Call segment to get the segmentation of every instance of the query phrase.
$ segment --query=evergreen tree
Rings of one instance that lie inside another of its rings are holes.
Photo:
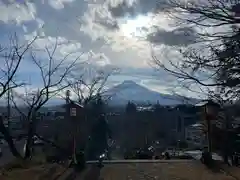
[[[159,100],[153,107],[154,112],[158,112],[162,109],[164,108],[159,104]]]
[[[128,114],[129,114],[133,113],[137,111],[137,108],[135,104],[129,101],[126,106],[125,112]]]
[[[91,110],[92,116],[94,119],[92,124],[92,128],[90,137],[88,153],[88,157],[89,159],[93,159],[98,158],[96,157],[105,151],[108,147],[107,141],[109,137],[110,139],[111,137],[111,131],[107,122],[105,118],[105,105],[106,105],[102,99],[101,95],[97,93],[96,97],[91,103]]]

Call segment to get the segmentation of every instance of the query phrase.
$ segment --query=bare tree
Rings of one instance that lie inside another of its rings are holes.
[[[16,88],[24,85],[24,83],[15,81],[15,77],[19,69],[21,63],[28,54],[31,49],[32,44],[34,43],[37,38],[37,36],[36,36],[30,41],[24,44],[19,44],[18,38],[16,34],[13,34],[15,35],[10,37],[10,41],[8,45],[3,47],[2,45],[0,48],[0,60],[1,58],[0,67],[1,65],[0,72],[0,98],[3,98],[6,93]],[[3,135],[10,148],[10,149],[14,156],[19,157],[20,157],[20,155],[17,150],[11,137],[11,135],[4,123],[3,121],[4,121],[2,117],[0,119],[0,131]]]
[[[158,59],[154,50],[152,54],[153,60],[157,67],[166,71],[177,78],[182,86],[189,88],[194,85],[199,85],[202,87],[206,87],[210,91],[218,90],[227,97],[231,99],[236,99],[239,93],[239,56],[239,37],[240,31],[238,25],[240,22],[239,15],[240,3],[236,1],[223,2],[219,0],[193,1],[185,3],[181,1],[169,0],[168,5],[172,7],[168,10],[169,14],[180,22],[181,25],[194,26],[201,29],[206,28],[207,31],[196,32],[201,40],[197,42],[196,46],[189,46],[180,50],[175,60],[165,57],[168,62],[164,62]],[[208,28],[215,29],[215,31],[208,31]],[[218,29],[222,28],[221,31]]]
[[[162,69],[168,72],[179,80],[179,84],[188,89],[192,89],[198,86],[201,91],[205,94],[207,98],[212,99],[216,101],[223,106],[229,101],[239,99],[239,87],[240,83],[239,78],[240,37],[240,31],[239,26],[240,20],[239,16],[240,2],[238,1],[205,0],[201,1],[186,1],[168,0],[168,14],[178,22],[177,25],[188,27],[192,28],[196,33],[198,38],[195,44],[180,49],[178,55],[174,58],[165,57],[166,62],[164,62],[158,58],[154,49],[152,54],[153,60],[157,68]],[[224,118],[217,117],[219,123],[225,124],[224,135],[225,142],[223,147],[225,150],[229,147],[226,142],[229,141],[228,134],[226,133],[229,127],[229,115],[228,110],[224,107],[223,112]],[[203,130],[207,131],[207,126],[205,126]]]
[[[14,36],[10,37],[10,39],[9,46],[4,47],[0,47],[1,69],[0,67],[0,98],[9,90],[13,89],[22,85],[23,85],[23,83],[19,83],[13,82],[15,76],[19,68],[20,64],[31,48],[32,44],[34,43],[37,38],[37,36],[36,36],[30,41],[25,44],[19,44],[18,39],[16,33]]]
[[[211,0],[189,1],[168,0],[165,4],[165,9],[168,14],[178,22],[177,25],[187,25],[187,26],[191,25],[196,26],[202,28],[215,28],[229,26],[236,25],[240,23],[240,2],[237,0],[224,1],[218,0]],[[209,33],[203,32],[198,34],[205,37],[210,37],[214,40],[224,37],[229,37],[232,35],[226,31],[213,31],[213,33],[207,32]]]
[[[70,86],[72,91],[77,97],[78,102],[84,105],[87,105],[90,101],[94,101],[98,94],[104,97],[105,99],[106,100],[111,97],[106,97],[106,95],[104,94],[106,91],[106,84],[108,79],[113,73],[117,71],[118,70],[114,69],[109,72],[105,72],[102,70],[98,70],[93,73],[93,75],[88,76],[88,74],[84,74],[87,72],[83,72],[83,74],[79,75],[75,75],[72,82],[70,83],[71,85]]]
[[[48,59],[44,60],[38,57],[36,53],[32,52],[31,55],[31,59],[33,63],[37,68],[39,70],[41,79],[42,87],[32,88],[25,87],[25,93],[19,93],[16,89],[12,96],[12,101],[15,107],[20,114],[24,117],[28,124],[28,129],[26,147],[26,151],[24,157],[26,159],[30,157],[31,155],[32,140],[35,133],[36,133],[36,129],[38,122],[36,117],[39,110],[42,107],[53,97],[54,97],[67,87],[70,86],[65,80],[73,69],[77,63],[77,62],[81,56],[76,57],[74,60],[70,61],[68,60],[69,54],[60,59],[53,58],[58,45],[56,40],[55,46],[51,52],[48,48],[45,48],[45,53],[47,53]],[[19,106],[25,106],[26,110],[25,113]]]

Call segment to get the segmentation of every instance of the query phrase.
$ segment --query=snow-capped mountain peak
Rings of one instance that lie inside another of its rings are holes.
[[[106,95],[111,96],[111,100],[108,102],[111,104],[125,104],[129,101],[132,101],[138,103],[150,102],[151,103],[156,103],[158,102],[163,105],[173,105],[189,103],[192,104],[196,104],[195,99],[188,99],[189,102],[186,102],[187,98],[173,95],[164,94],[157,92],[151,90],[136,83],[137,82],[126,80],[128,81],[123,81],[122,83],[117,85],[110,89],[106,92]]]
[[[123,81],[122,83],[115,86],[108,91],[109,92],[111,92],[116,93],[125,90],[123,91],[129,90],[127,91],[136,90],[149,91],[148,89],[140,85],[135,82],[130,80],[125,80],[127,81]]]

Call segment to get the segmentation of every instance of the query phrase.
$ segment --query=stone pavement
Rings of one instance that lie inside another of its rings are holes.
[[[147,163],[134,163],[106,164],[101,170],[94,165],[89,165],[88,171],[87,170],[77,177],[77,180],[149,180],[191,180],[235,180],[235,178],[226,174],[222,171],[213,171],[209,170],[203,165],[197,161],[191,161],[187,162],[181,162]]]
[[[240,167],[230,166],[226,165],[228,164],[220,163],[219,166],[225,173],[230,175],[234,177],[236,180],[240,180]]]
[[[25,169],[16,169],[12,171],[8,171],[0,176],[0,180],[12,180],[16,179],[21,180],[25,180],[26,178],[42,180],[48,179],[49,180],[53,179],[64,180],[151,180],[216,180],[236,180],[235,176],[230,176],[229,173],[224,173],[224,171],[219,170],[213,171],[208,169],[198,161],[176,161],[168,160],[170,161],[154,162],[150,162],[134,161],[130,163],[112,163],[105,164],[103,168],[99,168],[96,164],[88,164],[85,170],[80,173],[72,168],[66,168],[69,166],[63,166],[55,164],[43,164],[35,166],[30,166]]]

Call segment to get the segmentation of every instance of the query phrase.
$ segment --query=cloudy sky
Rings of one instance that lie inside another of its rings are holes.
[[[57,38],[60,43],[55,56],[63,56],[68,53],[73,52],[76,54],[91,54],[91,59],[88,61],[96,67],[103,68],[116,67],[120,69],[120,73],[111,77],[108,83],[113,84],[120,83],[125,80],[132,80],[149,88],[164,93],[170,93],[177,83],[174,79],[165,72],[161,70],[157,72],[151,66],[151,45],[157,49],[156,55],[164,62],[164,53],[172,50],[173,48],[184,47],[194,42],[196,37],[195,32],[192,28],[175,26],[175,22],[166,15],[163,4],[158,0],[58,0],[11,0],[0,0],[0,24],[1,42],[8,42],[8,38],[11,34],[16,32],[18,36],[22,41],[29,40],[37,33],[41,37],[35,42],[35,46],[41,48],[53,46]],[[33,79],[34,70],[31,65],[25,64],[22,67],[23,76],[27,77],[30,75]],[[178,93],[187,94],[186,90],[177,89]]]

